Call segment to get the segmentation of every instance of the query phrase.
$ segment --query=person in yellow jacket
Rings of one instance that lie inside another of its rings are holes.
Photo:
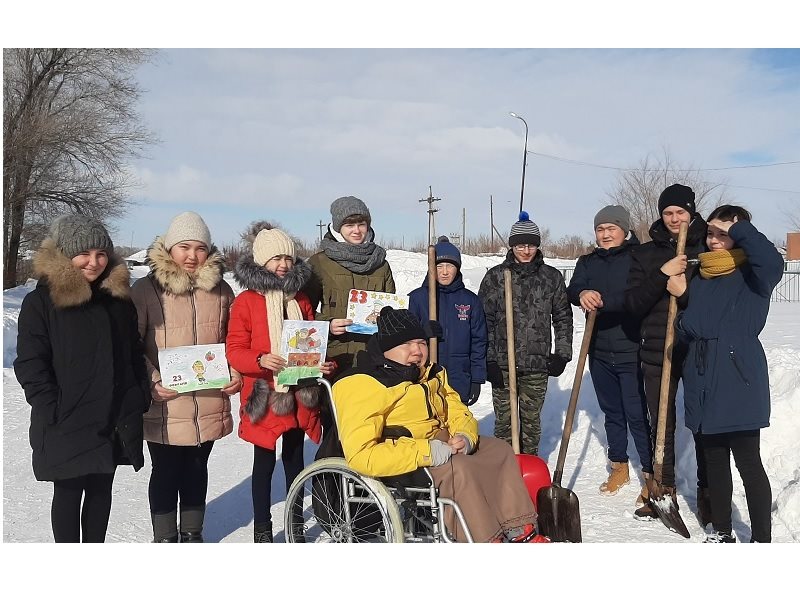
[[[414,314],[407,310],[384,307],[377,320],[378,332],[369,339],[366,350],[358,357],[357,366],[333,386],[339,436],[345,458],[351,467],[362,474],[373,477],[389,477],[411,472],[421,467],[429,467],[441,495],[455,500],[460,506],[474,540],[479,542],[502,541],[520,542],[547,541],[536,532],[536,511],[522,479],[513,451],[506,442],[492,437],[479,436],[477,421],[448,382],[446,370],[438,364],[428,364],[427,333]],[[446,508],[445,517],[448,529],[458,542],[466,539],[452,510]]]

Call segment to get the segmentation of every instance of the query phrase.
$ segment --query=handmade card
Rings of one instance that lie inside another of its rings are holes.
[[[347,313],[347,318],[352,320],[353,324],[346,327],[346,331],[356,333],[370,335],[377,332],[377,318],[382,308],[386,306],[391,306],[396,309],[408,309],[408,297],[384,292],[370,291],[351,289],[348,302]]]
[[[208,389],[220,389],[226,386],[230,381],[230,373],[226,357],[224,344],[210,344],[204,345],[181,346],[160,350],[158,354],[159,364],[162,380],[161,385],[181,393],[185,393]]]
[[[322,321],[284,320],[279,354],[287,360],[287,366],[277,376],[277,385],[295,385],[299,379],[320,377],[321,373],[320,368],[326,357],[329,327],[329,322]]]

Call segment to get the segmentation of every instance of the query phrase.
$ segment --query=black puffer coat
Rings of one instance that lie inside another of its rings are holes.
[[[613,364],[638,363],[639,335],[640,320],[626,311],[624,305],[625,293],[630,266],[632,249],[640,245],[638,239],[632,231],[630,237],[620,246],[608,249],[596,248],[592,253],[582,256],[578,260],[567,291],[570,302],[580,307],[580,294],[586,290],[594,290],[601,294],[603,306],[598,312],[589,352],[595,358]]]
[[[660,269],[662,265],[675,256],[677,241],[673,238],[661,219],[653,223],[649,231],[652,240],[632,249],[631,262],[625,299],[625,309],[631,313],[633,317],[641,319],[640,360],[651,365],[661,366],[663,360],[663,354],[666,332],[667,315],[670,295],[667,289],[668,276],[664,275]],[[706,222],[696,213],[689,227],[685,252],[690,259],[696,258],[699,253],[706,251],[705,239],[707,227]],[[676,337],[673,353],[673,362],[677,364],[684,360],[687,348],[686,344],[679,341]],[[685,308],[688,304],[688,290],[678,300],[678,308]],[[690,266],[686,270],[687,282],[691,279],[696,267]]]
[[[100,279],[91,285],[50,240],[45,240],[33,261],[40,280],[36,288],[25,297],[20,311],[15,372],[31,408],[30,442],[33,450],[33,470],[37,480],[49,481],[73,478],[94,473],[113,473],[118,464],[132,464],[136,471],[143,466],[143,415],[150,404],[142,345],[138,334],[136,310],[129,298],[129,274],[126,266],[113,256]]]
[[[512,275],[513,317],[515,336],[515,359],[518,373],[535,372],[546,373],[551,352],[567,360],[571,360],[573,327],[572,310],[567,297],[565,281],[560,271],[544,263],[542,252],[538,251],[531,263],[518,263],[510,250],[504,262],[490,269],[484,277],[479,289],[479,297],[483,304],[488,332],[487,362],[497,362],[502,369],[508,369],[508,360],[504,281],[504,270],[509,267]],[[551,323],[555,334],[554,345],[551,339]]]

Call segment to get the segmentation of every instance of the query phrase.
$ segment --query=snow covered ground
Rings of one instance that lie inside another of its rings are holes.
[[[695,517],[695,463],[691,435],[683,425],[682,394],[678,398],[678,489],[680,510],[692,536],[689,541],[669,531],[659,522],[642,523],[633,519],[634,502],[641,485],[635,479],[614,497],[600,496],[598,486],[607,477],[603,420],[587,370],[583,377],[579,403],[565,467],[563,485],[574,490],[580,501],[584,542],[649,542],[693,544],[703,540],[703,531]],[[800,420],[800,304],[773,303],[768,324],[761,337],[769,361],[772,398],[772,426],[762,432],[762,454],[773,491],[773,537],[775,542],[800,542],[800,445],[796,441]],[[49,513],[52,485],[36,481],[33,476],[28,438],[29,407],[11,369],[16,352],[17,317],[22,299],[35,282],[3,292],[3,542],[52,542]],[[205,534],[207,542],[252,542],[252,510],[250,500],[251,445],[240,440],[235,433],[216,443],[209,462],[210,478]],[[145,467],[136,474],[128,467],[118,468],[107,542],[149,542],[152,535],[146,494],[150,469],[148,456]],[[551,379],[542,417],[543,434],[540,453],[554,469],[567,402],[575,371],[574,360],[559,379]],[[388,255],[399,293],[407,293],[420,285],[426,273],[425,255],[393,250]],[[750,535],[744,491],[734,468],[734,530],[739,539],[747,541]],[[466,286],[476,292],[486,269],[500,262],[500,257],[464,257],[463,272]],[[279,464],[274,475],[272,512],[277,541],[283,541],[282,521],[285,486],[282,468]],[[492,434],[493,420],[490,385],[486,384],[474,409],[482,434]],[[575,309],[574,357],[578,354],[583,328],[583,316]],[[307,463],[311,462],[317,446],[306,440],[305,453]],[[639,472],[632,440],[629,444],[634,474]],[[546,261],[555,266],[572,266],[574,261]],[[146,274],[147,267],[134,267],[134,278]],[[227,280],[238,290],[229,273]]]

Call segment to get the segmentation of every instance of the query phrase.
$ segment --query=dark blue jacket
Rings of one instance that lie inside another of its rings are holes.
[[[573,305],[580,306],[580,293],[586,290],[594,290],[602,294],[603,306],[598,313],[589,353],[595,358],[613,364],[634,363],[638,362],[640,320],[625,310],[624,302],[631,259],[631,248],[639,245],[638,239],[632,231],[630,237],[621,246],[609,249],[596,248],[592,253],[579,257],[567,291],[568,298]]]
[[[471,383],[484,383],[486,379],[487,328],[483,306],[478,296],[464,286],[460,272],[449,286],[438,285],[437,313],[438,321],[443,329],[443,338],[438,345],[438,362],[446,368],[450,384],[459,394],[464,402],[469,398]],[[409,294],[409,310],[423,322],[429,320],[428,299],[428,282],[426,277],[421,287],[414,290]]]
[[[767,320],[771,293],[782,277],[783,259],[770,241],[749,222],[741,220],[730,227],[729,234],[737,247],[745,251],[748,262],[730,274],[704,280],[699,274],[690,282],[690,301],[687,309],[678,316],[677,330],[690,344],[683,371],[685,415],[686,425],[695,433],[711,434],[758,429],[769,426],[770,399],[767,360],[758,336]]]

